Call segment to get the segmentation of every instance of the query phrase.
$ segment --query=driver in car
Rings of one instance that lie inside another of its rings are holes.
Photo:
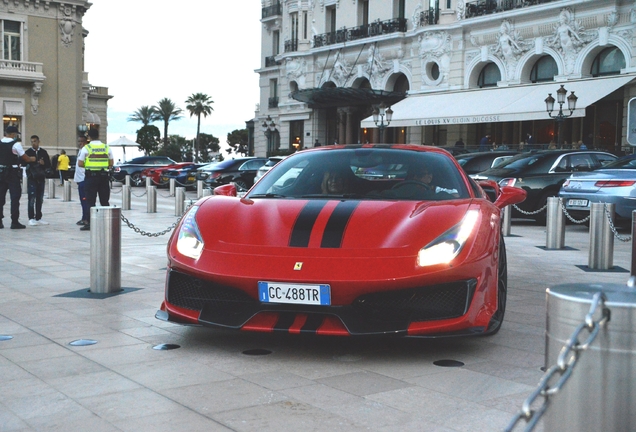
[[[431,191],[437,194],[443,192],[458,197],[459,195],[457,190],[440,187],[433,184],[433,173],[425,166],[416,166],[411,169],[405,181],[415,185],[427,191]]]

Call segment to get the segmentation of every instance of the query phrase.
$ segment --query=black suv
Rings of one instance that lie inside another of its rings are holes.
[[[144,182],[140,175],[143,170],[147,168],[171,165],[177,163],[169,157],[159,156],[142,156],[116,165],[113,167],[112,176],[114,180],[121,182],[125,181],[126,175],[131,175],[131,185],[136,186],[142,186]]]
[[[269,159],[260,157],[242,157],[244,158],[228,159],[220,162],[207,165],[199,169],[196,176],[197,180],[203,180],[206,187],[212,188],[232,182],[236,184],[238,188],[248,190],[254,183],[254,179],[258,169],[266,163]]]
[[[564,181],[574,172],[591,171],[604,165],[616,159],[615,155],[606,152],[585,150],[547,150],[543,151],[533,151],[516,155],[499,166],[470,176],[476,180],[496,180],[500,186],[513,186],[521,188],[527,191],[527,199],[516,206],[526,212],[534,212],[542,208],[546,205],[548,197],[556,197]],[[545,223],[546,211],[532,215],[538,223]]]

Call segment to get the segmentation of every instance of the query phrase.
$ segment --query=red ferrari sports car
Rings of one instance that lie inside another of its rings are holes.
[[[199,200],[184,216],[169,239],[165,298],[156,318],[178,323],[214,326],[248,331],[306,333],[325,335],[396,335],[422,337],[496,333],[504,318],[507,288],[506,251],[500,227],[502,208],[524,200],[526,192],[516,187],[500,187],[494,182],[474,183],[447,151],[418,145],[367,145],[327,146],[297,152],[276,165],[241,198],[236,197],[236,188],[230,184],[215,188],[215,195]]]
[[[162,180],[162,176],[167,170],[174,169],[181,169],[186,167],[196,165],[192,162],[178,162],[173,164],[165,166],[161,166],[148,168],[141,171],[140,177],[144,182],[147,177],[150,177],[152,180],[152,184],[158,186],[167,186],[168,182]]]

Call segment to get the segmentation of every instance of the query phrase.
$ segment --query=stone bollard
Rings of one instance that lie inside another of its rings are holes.
[[[90,217],[90,241],[90,265],[90,292],[95,294],[110,293],[121,291],[121,209],[114,207],[92,207]]]
[[[156,213],[157,211],[157,187],[155,186],[147,186],[147,213]]]
[[[122,210],[130,210],[131,208],[131,187],[128,185],[122,185]]]
[[[58,180],[54,179],[47,179],[47,187],[48,199],[54,199],[55,197],[56,181]]]
[[[71,186],[72,186],[70,181],[66,181],[64,182],[63,193],[63,201],[66,202],[70,202],[71,200],[72,191]]]
[[[590,235],[589,244],[589,255],[588,268],[598,270],[607,270],[613,268],[613,258],[614,236],[605,209],[606,205],[613,221],[615,204],[591,203],[590,218],[590,226],[589,231]]]
[[[565,218],[564,213],[562,210],[562,198],[556,197],[548,197],[546,220],[546,249],[564,249],[565,227]]]
[[[185,207],[185,187],[178,187],[176,188],[175,199],[175,216],[180,216],[184,213]]]

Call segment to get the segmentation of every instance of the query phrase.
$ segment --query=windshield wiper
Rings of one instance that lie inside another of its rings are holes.
[[[288,198],[286,197],[288,196],[274,193],[266,193],[264,194],[252,194],[248,197],[251,198]]]
[[[366,196],[361,194],[348,193],[346,194],[306,194],[301,196],[301,198],[312,198],[333,199],[358,199],[363,198]]]

